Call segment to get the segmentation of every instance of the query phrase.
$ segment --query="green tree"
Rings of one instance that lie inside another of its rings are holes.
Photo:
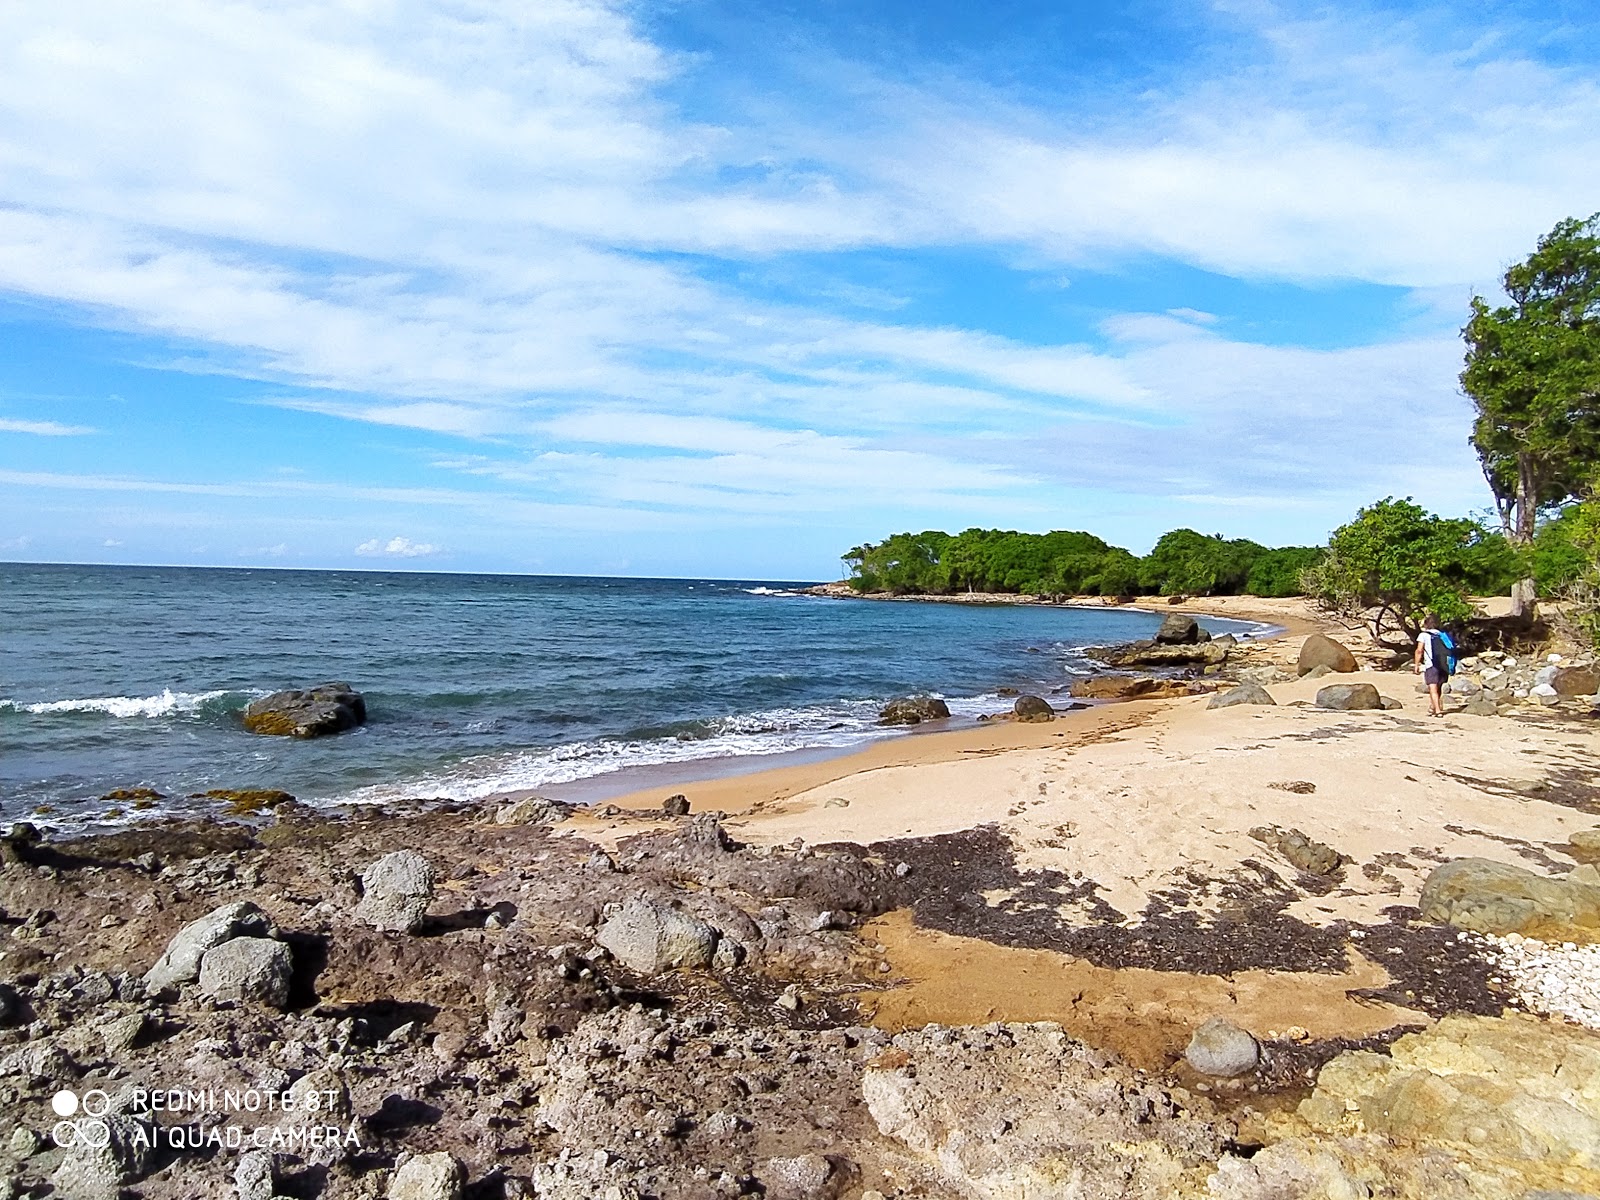
[[[1267,551],[1265,547],[1246,539],[1225,539],[1219,534],[1207,536],[1186,528],[1171,531],[1161,537],[1140,564],[1140,584],[1146,588],[1167,595],[1190,593],[1205,595],[1238,593],[1243,590],[1255,560]]]
[[[1302,579],[1306,571],[1316,566],[1327,552],[1321,547],[1283,547],[1267,550],[1253,561],[1245,586],[1245,591],[1253,595],[1264,597],[1287,597],[1303,594]]]
[[[1481,296],[1472,298],[1470,319],[1462,332],[1468,348],[1460,384],[1477,408],[1472,437],[1507,535],[1522,546],[1533,542],[1539,513],[1580,493],[1587,473],[1600,456],[1600,216],[1599,212],[1584,222],[1571,217],[1558,223],[1525,261],[1508,268],[1502,283],[1511,304],[1492,308]]]
[[[1490,535],[1471,518],[1447,519],[1426,512],[1410,500],[1390,497],[1360,510],[1355,519],[1333,532],[1323,561],[1305,573],[1310,593],[1326,608],[1369,622],[1375,641],[1391,650],[1405,650],[1415,639],[1424,616],[1430,611],[1446,624],[1463,620],[1473,613],[1468,596],[1499,586],[1514,576],[1519,563],[1500,535]]]

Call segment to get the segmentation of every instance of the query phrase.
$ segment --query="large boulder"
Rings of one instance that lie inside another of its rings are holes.
[[[367,718],[364,697],[345,682],[328,682],[306,689],[292,689],[277,692],[252,702],[244,709],[243,720],[246,727],[255,733],[302,738],[310,738],[334,734],[364,724]]]
[[[710,925],[684,912],[642,899],[634,899],[627,902],[600,927],[595,940],[628,968],[644,975],[651,975],[681,967],[704,968],[711,964],[716,947],[717,933]]]
[[[945,700],[928,696],[916,696],[892,700],[880,710],[878,725],[912,725],[928,721],[946,718],[951,715]]]
[[[1499,935],[1516,933],[1527,936],[1588,930],[1600,937],[1600,887],[1571,880],[1541,876],[1523,868],[1480,858],[1463,858],[1440,865],[1429,874],[1417,903],[1422,918],[1480,933]]]
[[[240,937],[266,937],[270,929],[270,923],[265,913],[256,905],[248,901],[239,901],[221,906],[185,926],[175,935],[158,961],[144,976],[144,983],[153,990],[193,981],[199,977],[202,958],[209,950]]]
[[[421,855],[409,849],[384,855],[361,874],[362,895],[355,911],[356,918],[383,931],[412,932],[422,924],[433,893],[434,877],[431,864]]]
[[[1202,641],[1202,632],[1196,620],[1191,616],[1180,614],[1171,614],[1164,619],[1153,640],[1158,644],[1169,645],[1191,645]]]
[[[1385,707],[1382,696],[1373,684],[1365,683],[1327,685],[1316,692],[1315,703],[1317,708],[1342,711],[1361,710],[1381,710]]]
[[[1548,682],[1558,695],[1568,697],[1593,695],[1600,691],[1600,665],[1584,665],[1557,666],[1552,671]]]
[[[1085,649],[1084,654],[1115,667],[1165,667],[1202,665],[1209,666],[1223,663],[1236,642],[1232,635],[1224,635],[1209,641],[1192,644],[1159,644],[1151,640],[1106,647],[1092,647]]]
[[[1212,709],[1243,705],[1275,706],[1276,702],[1263,686],[1253,681],[1245,681],[1228,690],[1215,693],[1208,702],[1207,707]]]
[[[293,970],[292,956],[288,946],[281,942],[267,938],[243,937],[230,940],[206,952],[201,961],[199,979],[201,990],[218,999],[254,1001],[282,1009],[287,1003]]]
[[[1359,669],[1357,661],[1349,649],[1337,640],[1319,633],[1313,633],[1302,643],[1297,662],[1297,675],[1304,676],[1320,665],[1333,672],[1352,673]]]
[[[1054,708],[1046,701],[1040,697],[1032,695],[1023,695],[1018,697],[1013,706],[1013,712],[1016,720],[1024,722],[1045,722],[1053,720],[1056,714]]]

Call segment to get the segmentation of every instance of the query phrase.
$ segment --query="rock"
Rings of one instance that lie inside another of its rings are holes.
[[[355,911],[356,918],[378,929],[397,932],[412,932],[422,924],[432,897],[434,882],[433,870],[427,859],[414,851],[404,850],[384,855],[361,874],[362,895]]]
[[[22,1162],[39,1152],[45,1145],[44,1139],[32,1129],[19,1124],[14,1130],[7,1143],[7,1152],[14,1162]]]
[[[1380,708],[1384,711],[1392,711],[1403,710],[1404,706],[1402,702],[1397,699],[1386,696],[1380,696]]]
[[[1199,1073],[1219,1077],[1234,1077],[1254,1070],[1259,1061],[1260,1054],[1258,1042],[1250,1033],[1222,1017],[1213,1017],[1196,1029],[1187,1046],[1184,1056],[1189,1065]]]
[[[892,700],[880,710],[878,725],[910,725],[950,717],[950,712],[946,703],[941,699],[925,696],[918,696]]]
[[[1275,706],[1276,702],[1261,684],[1245,681],[1228,690],[1215,693],[1207,703],[1207,708],[1212,709],[1243,705],[1254,705]]]
[[[91,1145],[81,1138],[68,1152],[50,1179],[55,1188],[51,1200],[117,1200],[123,1184],[134,1182],[150,1169],[157,1138],[155,1129],[145,1121],[121,1114],[110,1114],[102,1118],[107,1135],[105,1145]]]
[[[526,796],[497,808],[494,815],[494,823],[502,825],[557,824],[569,819],[575,810],[575,806],[566,802],[541,796]]]
[[[213,789],[202,793],[193,794],[190,798],[204,798],[221,802],[230,815],[248,815],[293,803],[296,798],[290,793],[276,789]]]
[[[1302,643],[1297,660],[1296,672],[1302,677],[1318,666],[1326,666],[1330,672],[1351,673],[1359,669],[1356,659],[1350,650],[1337,640],[1319,633],[1313,633]]]
[[[1018,697],[1013,706],[1013,712],[1016,719],[1025,722],[1044,722],[1053,720],[1056,714],[1052,706],[1040,697],[1032,695],[1023,695]]]
[[[1600,888],[1570,880],[1541,876],[1522,868],[1482,858],[1462,858],[1440,865],[1428,875],[1417,904],[1422,918],[1479,933],[1502,935],[1514,933],[1526,936],[1565,935],[1574,930],[1600,935]]]
[[[1137,698],[1165,698],[1193,694],[1192,687],[1198,687],[1182,680],[1162,679],[1145,676],[1099,675],[1074,680],[1067,689],[1071,696],[1090,699],[1113,700],[1129,700]]]
[[[690,803],[684,794],[676,794],[666,798],[662,804],[662,810],[665,815],[672,816],[687,816],[690,811]]]
[[[140,1012],[132,1012],[103,1023],[98,1028],[108,1058],[115,1058],[131,1048],[146,1028],[146,1016]]]
[[[242,1154],[234,1171],[234,1182],[238,1200],[272,1200],[275,1189],[273,1155],[266,1150],[254,1149]]]
[[[759,1173],[766,1190],[765,1194],[773,1200],[838,1200],[859,1173],[853,1162],[816,1154],[805,1154],[800,1156],[769,1159]]]
[[[0,840],[0,865],[11,864],[25,864],[31,862],[32,851],[42,840],[42,836],[37,826],[30,822],[15,822]]]
[[[1368,683],[1328,685],[1318,690],[1315,699],[1316,708],[1342,711],[1363,710],[1382,710],[1383,700],[1376,687]]]
[[[1191,616],[1180,614],[1171,614],[1164,619],[1153,640],[1160,645],[1191,645],[1200,641],[1201,630],[1196,620]]]
[[[1600,827],[1576,831],[1569,836],[1569,844],[1575,856],[1587,861],[1600,861]]]
[[[1555,667],[1548,682],[1560,696],[1569,697],[1592,695],[1600,691],[1600,665],[1572,665]]]
[[[252,702],[244,709],[243,720],[247,729],[260,734],[309,738],[330,735],[365,724],[367,716],[364,698],[347,683],[329,682],[306,689],[292,689],[277,692]]]
[[[1456,676],[1448,681],[1442,689],[1445,693],[1462,697],[1468,697],[1478,694],[1482,689],[1477,682],[1466,676]]]
[[[651,975],[681,967],[704,968],[712,963],[717,937],[711,926],[686,913],[641,899],[631,899],[601,925],[596,937],[597,943],[612,953],[623,965],[640,974]]]
[[[391,1179],[386,1194],[387,1200],[461,1200],[464,1182],[464,1170],[453,1156],[444,1151],[412,1157],[397,1169]]]
[[[1159,667],[1199,665],[1214,666],[1225,662],[1235,642],[1230,634],[1209,641],[1190,645],[1170,645],[1158,644],[1153,641],[1139,641],[1118,646],[1085,648],[1084,654],[1115,667]]]
[[[273,939],[244,937],[230,940],[206,952],[201,961],[199,981],[202,991],[218,999],[254,1001],[282,1009],[287,1003],[293,971],[292,955],[287,945]]]
[[[1530,696],[1541,705],[1552,706],[1559,703],[1560,695],[1553,686],[1547,683],[1542,683],[1533,687],[1530,691]]]
[[[15,990],[10,984],[0,981],[0,1028],[7,1027],[20,1023],[23,1017],[22,1004]]]
[[[1327,876],[1336,872],[1344,860],[1343,856],[1328,844],[1316,841],[1298,829],[1283,830],[1275,826],[1263,826],[1250,829],[1249,836],[1273,849],[1298,869],[1312,875]]]
[[[1479,693],[1467,698],[1464,711],[1470,715],[1495,717],[1499,712],[1498,707],[1493,699],[1484,693]]]
[[[1326,676],[1335,673],[1333,669],[1325,664],[1318,664],[1306,672],[1303,678],[1315,680]]]
[[[680,836],[685,845],[722,853],[730,853],[739,848],[721,825],[721,812],[704,812],[693,816],[683,829]]]
[[[147,987],[153,990],[193,981],[199,977],[201,960],[206,952],[230,940],[244,936],[263,937],[269,933],[270,924],[265,913],[256,905],[248,901],[240,901],[221,906],[186,926],[171,940],[162,956],[143,978]]]

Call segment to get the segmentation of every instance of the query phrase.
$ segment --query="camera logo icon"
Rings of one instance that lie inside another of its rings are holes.
[[[91,1149],[104,1148],[110,1143],[110,1125],[104,1118],[109,1111],[110,1099],[103,1090],[92,1089],[80,1095],[64,1088],[52,1097],[51,1109],[59,1119],[52,1128],[51,1134],[54,1145],[64,1148],[82,1147]]]

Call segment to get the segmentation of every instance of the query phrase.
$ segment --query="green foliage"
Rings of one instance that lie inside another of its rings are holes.
[[[1571,633],[1600,649],[1600,500],[1591,500],[1565,507],[1556,519],[1543,525],[1537,534],[1532,552],[1533,572],[1541,593],[1557,597],[1566,603],[1554,615],[1569,624]]]
[[[1472,436],[1507,533],[1524,546],[1533,540],[1539,512],[1584,493],[1585,477],[1600,456],[1600,213],[1584,221],[1565,219],[1540,241],[1532,255],[1506,272],[1503,282],[1510,305],[1492,308],[1480,297],[1473,297],[1469,322],[1462,331],[1468,348],[1460,383],[1478,410]]]
[[[1326,552],[1323,547],[1285,547],[1267,550],[1256,558],[1251,567],[1244,589],[1249,594],[1265,597],[1285,597],[1299,595],[1304,591],[1302,580],[1306,572],[1320,563]]]
[[[1447,519],[1430,514],[1411,501],[1391,497],[1360,510],[1355,519],[1333,532],[1325,559],[1305,573],[1309,591],[1328,608],[1370,619],[1375,640],[1399,650],[1415,638],[1423,617],[1430,611],[1446,625],[1464,620],[1472,613],[1468,595],[1507,586],[1520,569],[1519,557],[1501,535],[1488,533],[1476,522],[1468,518]]]
[[[1062,531],[1040,534],[970,528],[955,536],[934,532],[896,534],[880,543],[858,546],[843,557],[856,590],[940,594],[959,591],[1061,595],[1131,595],[1152,593],[1236,594],[1246,589],[1263,563],[1259,581],[1269,595],[1297,595],[1299,572],[1322,552],[1318,549],[1295,547],[1272,551],[1252,541],[1202,535],[1187,529],[1167,533],[1144,560],[1085,532]]]

